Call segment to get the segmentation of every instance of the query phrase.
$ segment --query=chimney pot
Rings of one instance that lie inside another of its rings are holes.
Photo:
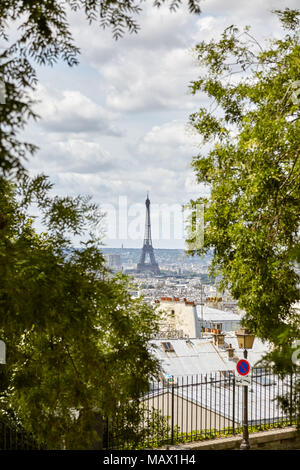
[[[234,355],[234,351],[236,350],[233,349],[231,344],[229,344],[229,347],[227,349],[228,358],[231,359],[233,359]]]

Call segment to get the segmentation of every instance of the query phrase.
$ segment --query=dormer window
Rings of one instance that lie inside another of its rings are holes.
[[[165,342],[161,343],[161,344],[165,352],[175,352],[173,345],[169,342]]]

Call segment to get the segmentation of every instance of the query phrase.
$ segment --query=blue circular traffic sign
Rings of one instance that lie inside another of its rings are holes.
[[[249,362],[245,359],[240,359],[242,360],[239,360],[236,366],[237,371],[240,375],[245,376],[250,372],[250,366]]]

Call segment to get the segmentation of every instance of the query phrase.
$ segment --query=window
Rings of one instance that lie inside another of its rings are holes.
[[[175,352],[174,348],[170,342],[164,342],[162,343],[161,343],[163,348],[165,352]]]

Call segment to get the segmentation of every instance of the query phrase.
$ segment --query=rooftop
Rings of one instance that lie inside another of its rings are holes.
[[[229,311],[225,311],[205,305],[201,306],[202,305],[197,305],[197,310],[198,318],[201,319],[203,318],[204,321],[220,321],[225,320],[240,321],[242,317],[242,315]],[[203,314],[202,316],[202,312],[203,310]]]
[[[174,376],[194,376],[218,371],[235,370],[237,361],[243,357],[243,350],[238,347],[237,339],[233,331],[225,335],[225,339],[224,347],[219,347],[214,344],[213,334],[204,334],[201,338],[177,339],[166,339],[162,338],[150,340],[149,346],[154,355],[159,359],[161,366],[163,372]],[[268,345],[262,342],[259,338],[255,338],[252,349],[248,351],[248,361],[253,366],[265,355],[268,350]],[[234,359],[228,359],[227,348],[230,344],[234,350]],[[171,348],[164,347],[163,343],[169,343]]]

